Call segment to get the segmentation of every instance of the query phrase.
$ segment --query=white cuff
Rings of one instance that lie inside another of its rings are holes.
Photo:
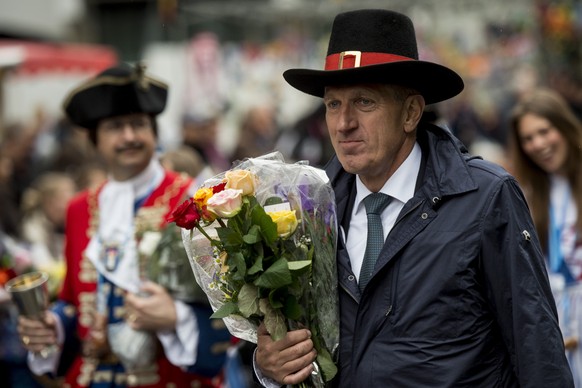
[[[157,336],[162,344],[166,356],[171,363],[180,367],[186,367],[196,364],[197,351],[199,340],[199,329],[195,314],[188,305],[180,301],[174,301],[176,307],[177,321],[175,330],[169,331],[157,332]]]
[[[256,361],[256,352],[257,350],[256,347],[253,353],[253,369],[258,380],[261,385],[266,388],[278,388],[282,386],[279,383],[272,379],[263,375],[259,367],[257,366]]]

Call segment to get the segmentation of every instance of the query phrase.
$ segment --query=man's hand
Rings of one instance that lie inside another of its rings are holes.
[[[56,319],[51,313],[45,312],[41,320],[31,319],[19,315],[17,329],[20,339],[27,350],[31,352],[41,354],[51,347],[57,345],[57,338]]]
[[[126,319],[130,327],[136,330],[158,331],[169,330],[174,330],[177,322],[177,315],[174,300],[162,286],[148,281],[142,286],[141,291],[147,296],[141,296],[137,294],[127,293],[125,297]]]
[[[263,323],[258,328],[258,336],[256,356],[256,362],[264,376],[272,379],[283,385],[290,384],[297,384],[307,379],[313,370],[312,362],[315,361],[317,355],[312,343],[310,330],[304,329],[289,331],[284,338],[276,342],[272,340]]]

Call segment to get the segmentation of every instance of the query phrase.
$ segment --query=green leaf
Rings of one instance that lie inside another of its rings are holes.
[[[260,255],[255,257],[255,260],[252,266],[248,269],[247,274],[249,275],[253,275],[258,273],[262,271],[263,269],[263,259],[262,255]]]
[[[234,313],[238,312],[238,310],[237,305],[233,302],[227,302],[224,304],[211,315],[210,318],[224,318]]]
[[[265,213],[264,209],[260,206],[255,206],[252,210],[251,216],[253,224],[259,227],[265,241],[269,246],[273,246],[273,244],[278,240],[277,228],[276,224],[272,220],[270,216]]]
[[[243,241],[247,244],[254,244],[259,242],[262,241],[261,232],[260,234],[261,230],[258,225],[252,225],[248,233],[244,236],[243,237]]]
[[[303,310],[296,297],[292,294],[288,294],[283,307],[282,311],[284,315],[288,318],[292,320],[298,320],[301,318]]]
[[[235,279],[240,280],[246,275],[247,269],[245,260],[243,255],[240,251],[236,252],[229,253],[228,259],[230,267],[230,271]],[[233,267],[237,269],[236,273],[233,271]]]
[[[270,306],[275,309],[280,309],[285,306],[281,300],[285,298],[280,296],[282,295],[280,294],[287,291],[283,288],[277,288],[279,289],[270,290],[268,299],[269,299]]]
[[[308,260],[303,260],[301,261],[290,261],[288,262],[288,266],[290,271],[300,271],[310,267],[312,262]]]
[[[283,203],[283,202],[282,198],[276,196],[267,198],[264,204],[266,206]]]
[[[255,280],[254,284],[259,287],[263,287],[269,289],[274,289],[282,287],[286,285],[291,284],[292,280],[291,273],[288,267],[286,259],[279,259],[270,266]]]
[[[243,242],[243,240],[239,233],[237,233],[234,229],[230,228],[224,228],[220,227],[215,229],[220,240],[224,245],[225,247],[232,246],[241,245]]]
[[[251,252],[250,254],[254,257],[259,257],[257,256],[264,257],[265,253],[265,248],[263,244],[256,244],[252,246]]]
[[[227,224],[227,228],[232,230],[234,233],[241,234],[240,231],[243,223],[245,211],[246,207],[244,206],[244,202],[243,200],[243,205],[240,212],[235,216],[233,217],[228,219]]]
[[[241,288],[238,297],[238,306],[241,313],[244,317],[248,318],[252,315],[259,313],[259,305],[258,303],[259,299],[258,288],[251,284],[245,283]]]
[[[285,337],[287,332],[287,328],[285,322],[285,317],[278,311],[272,308],[269,303],[267,299],[261,299],[259,302],[260,310],[264,315],[264,322],[267,329],[270,334],[271,338],[275,341],[279,340]]]
[[[336,375],[338,371],[337,367],[333,361],[329,353],[323,349],[319,349],[316,361],[323,375],[326,382],[330,381]]]

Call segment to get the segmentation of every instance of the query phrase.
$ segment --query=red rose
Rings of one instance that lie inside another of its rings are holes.
[[[177,226],[190,230],[194,228],[198,223],[201,217],[196,207],[196,204],[192,198],[190,198],[184,202],[174,210],[168,218],[167,222],[175,222]]]
[[[212,187],[213,193],[215,194],[224,190],[226,185],[226,181]]]

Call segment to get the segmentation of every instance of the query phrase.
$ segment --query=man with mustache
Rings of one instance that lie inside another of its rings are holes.
[[[35,374],[64,375],[63,382],[68,387],[118,387],[131,386],[216,387],[221,385],[221,373],[230,339],[229,331],[209,318],[212,312],[206,300],[180,300],[161,285],[148,280],[148,267],[154,264],[153,249],[145,249],[147,237],[167,227],[166,216],[195,188],[192,179],[164,169],[156,157],[157,129],[156,116],[165,109],[168,91],[167,84],[145,74],[144,65],[132,67],[122,64],[106,70],[73,90],[64,103],[64,111],[73,123],[85,129],[108,167],[109,179],[99,189],[84,191],[71,201],[67,212],[65,253],[67,273],[59,299],[41,321],[19,318],[19,333],[23,343],[29,351],[29,363]]]

